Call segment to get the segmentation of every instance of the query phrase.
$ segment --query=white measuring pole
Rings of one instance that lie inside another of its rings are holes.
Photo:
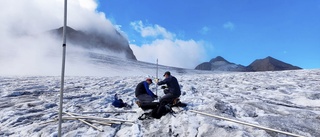
[[[192,112],[208,116],[217,118],[233,122],[245,125],[254,127],[266,130],[275,132],[284,134],[296,137],[302,137],[304,136],[294,134],[292,133],[282,131],[274,129],[273,129],[266,127],[261,126],[248,123],[240,121],[227,118],[226,118],[219,116],[214,115],[206,113],[193,110],[189,110]]]
[[[158,58],[156,61],[156,79],[158,83]],[[156,96],[157,94],[158,86],[156,82]]]
[[[65,65],[66,49],[66,38],[67,16],[67,0],[64,0],[64,18],[63,35],[63,45],[62,43],[63,50],[62,65],[61,80],[60,95],[59,112],[59,120],[58,133],[58,137],[61,137],[61,133],[62,119],[63,103],[63,97],[64,85],[64,81]]]

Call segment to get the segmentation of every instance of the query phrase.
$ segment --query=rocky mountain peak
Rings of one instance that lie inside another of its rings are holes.
[[[208,62],[205,62],[198,65],[195,69],[200,70],[204,70],[221,71],[247,71],[245,66],[244,68],[244,66],[233,63],[232,63],[228,61],[222,57],[221,56],[217,56],[217,57],[212,59]]]
[[[290,64],[284,62],[276,59],[270,56],[267,57],[263,59],[258,59],[251,63],[248,67],[252,69],[254,71],[271,71],[288,70],[292,70],[301,69],[300,67],[294,66]]]
[[[66,35],[67,39],[67,43],[70,43],[75,46],[79,46],[90,50],[91,49],[98,49],[102,51],[110,52],[110,51],[114,53],[119,55],[119,57],[125,56],[123,57],[127,59],[137,60],[131,48],[130,47],[128,42],[126,38],[121,35],[116,29],[113,34],[104,34],[92,32],[85,32],[78,30],[76,30],[68,26],[67,25]],[[59,27],[61,28],[54,29],[49,31],[49,33],[54,34],[58,39],[62,37],[63,33],[63,27]]]
[[[214,63],[220,61],[221,61],[229,63],[231,62],[229,62],[222,57],[221,56],[217,56],[217,57],[210,60],[210,63]]]

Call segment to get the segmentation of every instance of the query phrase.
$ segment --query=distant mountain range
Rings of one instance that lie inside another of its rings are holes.
[[[107,52],[111,51],[112,53],[116,53],[120,56],[117,57],[125,56],[123,57],[127,59],[137,60],[132,50],[129,45],[128,40],[124,37],[116,30],[115,29],[113,34],[102,34],[91,32],[92,33],[76,30],[70,27],[67,27],[66,33],[67,39],[67,43],[70,43],[76,46],[79,46],[88,49],[98,49]],[[57,37],[55,38],[62,39],[63,27],[59,27],[61,28],[54,29],[49,31],[49,33]]]
[[[72,27],[67,27],[67,43],[71,43],[73,45],[81,47],[92,50],[97,49],[110,53],[110,51],[117,54],[117,57],[123,57],[126,59],[137,61],[137,60],[132,50],[129,45],[128,40],[124,37],[116,30],[111,34],[103,34],[92,32],[85,32],[71,28]],[[196,70],[201,70],[224,71],[248,72],[263,71],[273,71],[288,70],[292,70],[301,69],[301,68],[281,61],[271,57],[270,56],[263,59],[258,59],[253,62],[248,66],[244,66],[239,64],[232,63],[226,60],[222,56],[218,56],[212,59],[208,62],[202,63],[195,67]],[[62,38],[63,27],[62,27],[48,31],[48,33],[52,34],[58,39]]]
[[[258,59],[253,62],[248,66],[244,66],[239,64],[232,63],[226,60],[222,57],[221,56],[217,56],[217,57],[212,59],[208,62],[205,62],[198,65],[195,69],[198,70],[203,70],[222,71],[226,71],[245,72],[266,71],[274,71],[289,70],[293,70],[302,69],[302,68],[286,63],[276,59],[269,56],[263,59]]]

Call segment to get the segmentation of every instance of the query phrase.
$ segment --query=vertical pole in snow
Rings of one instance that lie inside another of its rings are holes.
[[[61,79],[60,96],[59,113],[59,120],[58,133],[58,137],[61,137],[61,133],[62,119],[63,98],[64,82],[65,65],[66,51],[66,38],[67,16],[67,0],[64,0],[64,18],[63,35],[63,43],[62,45],[63,49],[62,66]]]
[[[157,62],[156,73],[156,78],[158,82],[158,60],[157,58]],[[156,94],[157,96],[157,92],[158,86],[156,82],[156,84]]]

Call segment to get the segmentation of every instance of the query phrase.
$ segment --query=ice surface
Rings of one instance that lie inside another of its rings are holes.
[[[245,72],[229,73],[202,71],[167,69],[163,68],[159,70],[160,75],[167,70],[172,71],[172,75],[176,76],[182,88],[181,101],[188,104],[187,109],[174,109],[178,112],[175,116],[168,114],[159,119],[150,119],[141,121],[137,119],[143,112],[135,103],[134,91],[137,84],[148,76],[155,77],[155,71],[152,67],[145,71],[137,73],[136,65],[134,73],[118,76],[65,76],[65,82],[64,101],[63,110],[80,114],[85,111],[93,111],[97,112],[106,111],[134,110],[138,113],[105,113],[83,114],[81,115],[109,118],[114,118],[134,121],[134,125],[117,125],[109,126],[98,124],[93,124],[105,131],[100,132],[87,125],[75,120],[65,120],[62,125],[62,136],[134,136],[179,136],[183,137],[206,136],[234,137],[279,136],[286,136],[286,135],[247,126],[190,112],[189,110],[195,110],[237,120],[296,134],[304,136],[315,137],[320,136],[320,69],[268,72]],[[58,128],[58,122],[49,122],[58,117],[60,82],[60,77],[56,76],[0,76],[0,136],[11,136],[15,137],[28,136],[57,136]],[[132,108],[114,108],[111,103],[115,93],[125,102],[132,106]],[[158,96],[164,96],[159,87]],[[155,87],[154,83],[150,88],[155,92]]]

